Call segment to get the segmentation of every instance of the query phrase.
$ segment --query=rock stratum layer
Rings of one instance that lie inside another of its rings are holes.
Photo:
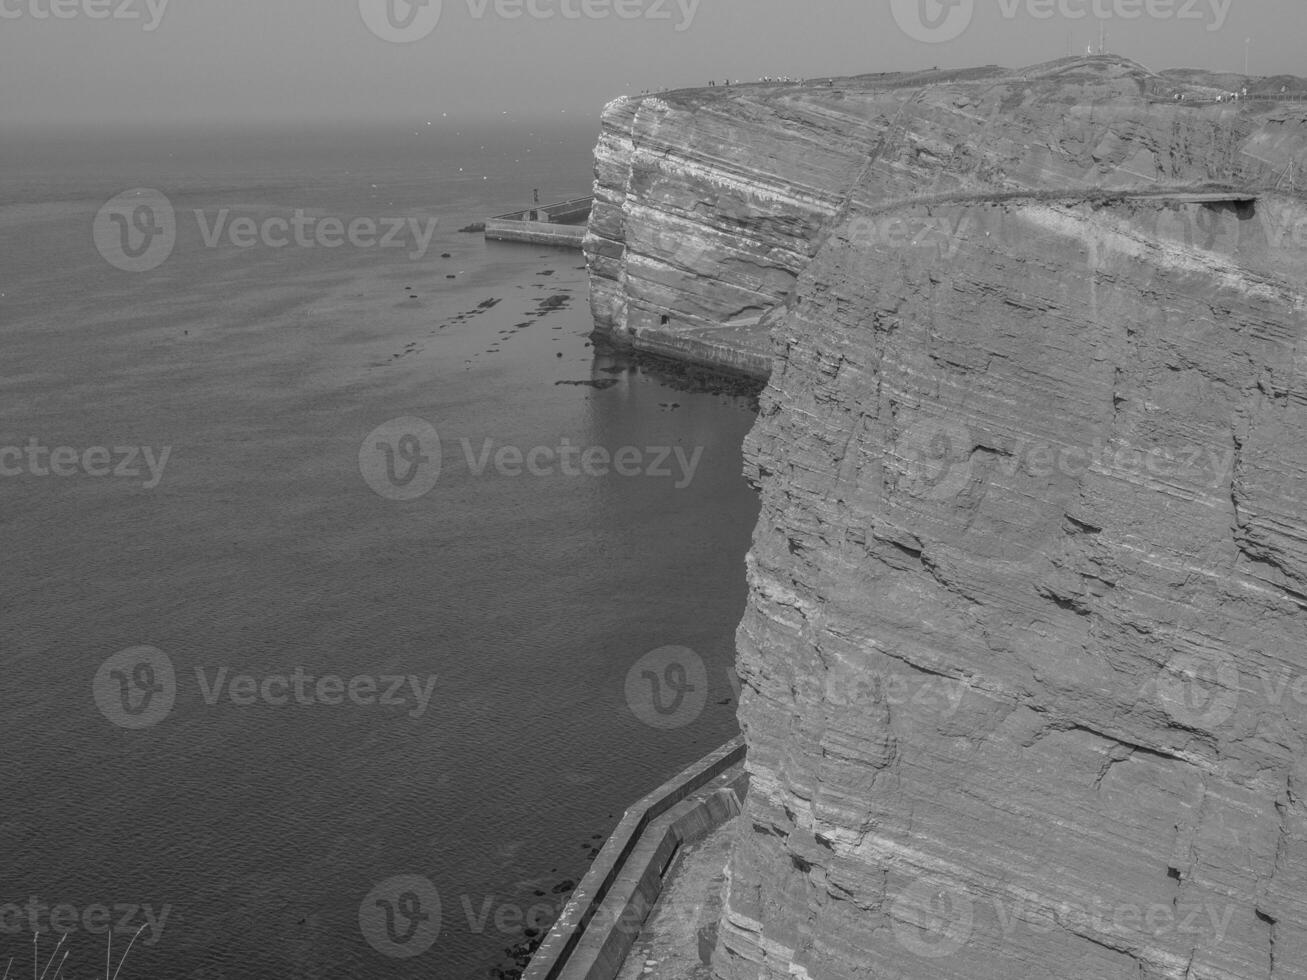
[[[1307,212],[1294,174],[1307,157],[1307,102],[1194,105],[1171,102],[1172,79],[1115,59],[1090,59],[1012,73],[994,70],[927,80],[854,80],[834,89],[760,87],[620,101],[607,109],[597,165],[597,204],[588,241],[598,328],[631,345],[771,374],[745,454],[763,496],[737,656],[751,783],[712,967],[723,980],[926,978],[1307,978],[1307,449]]]

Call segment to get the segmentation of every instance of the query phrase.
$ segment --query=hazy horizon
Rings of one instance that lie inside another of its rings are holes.
[[[421,123],[594,118],[605,103],[621,94],[772,76],[809,77],[995,64],[1019,68],[1097,46],[1101,23],[1107,34],[1107,50],[1155,69],[1190,68],[1242,72],[1246,55],[1253,75],[1304,74],[1297,48],[1302,0],[886,0],[879,4],[841,0],[714,0],[420,0],[411,6],[404,0],[281,0],[275,5],[251,0],[0,0],[0,125],[250,124]]]

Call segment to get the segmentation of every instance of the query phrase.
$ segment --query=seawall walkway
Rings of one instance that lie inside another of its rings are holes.
[[[698,841],[740,813],[747,788],[744,738],[740,736],[713,752],[629,808],[523,974],[523,980],[615,980],[644,923],[659,898],[668,871],[681,847]]]

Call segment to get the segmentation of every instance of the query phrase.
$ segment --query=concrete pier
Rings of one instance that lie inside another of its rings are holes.
[[[523,974],[523,980],[613,980],[618,976],[644,922],[656,904],[670,866],[681,847],[701,839],[740,813],[748,782],[743,766],[746,749],[742,736],[732,740],[656,790],[628,810]]]
[[[491,240],[520,242],[580,249],[587,230],[587,225],[594,198],[586,197],[497,216],[486,220],[485,239]]]

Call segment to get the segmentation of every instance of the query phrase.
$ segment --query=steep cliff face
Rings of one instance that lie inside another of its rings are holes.
[[[1307,104],[1183,107],[1147,98],[1163,81],[1125,63],[1106,60],[910,89],[733,93],[718,104],[619,103],[609,108],[597,175],[601,199],[589,243],[599,324],[638,346],[746,359],[764,348],[773,372],[746,450],[764,502],[749,562],[750,601],[737,639],[751,782],[713,968],[725,980],[883,978],[1287,978],[1307,975],[1307,212],[1287,165],[1307,161]],[[797,190],[781,174],[816,142],[828,155]],[[795,120],[840,116],[838,145]],[[752,331],[720,326],[749,309],[763,315]],[[1194,196],[1208,180],[1255,191]],[[749,195],[748,161],[760,161],[762,193]]]
[[[1194,101],[1210,94],[1189,73],[1183,81],[1163,78],[1116,58],[1061,62],[1013,73],[996,68],[845,79],[832,86],[740,86],[616,100],[605,109],[596,157],[595,206],[586,245],[596,329],[615,343],[766,375],[770,371],[769,312],[793,299],[795,280],[808,265],[828,228],[856,201],[877,204],[912,196],[1051,188],[1136,188],[1210,181],[1273,183],[1303,149],[1303,104],[1249,103],[1199,106]],[[1190,100],[1180,105],[1170,98],[1183,90]]]
[[[1307,630],[1307,347],[1303,342],[1303,260],[1276,254],[1249,210],[1139,204],[1112,206],[958,203],[931,211],[965,233],[952,253],[863,243],[855,216],[840,226],[799,283],[799,306],[776,331],[783,350],[747,451],[762,483],[763,511],[749,565],[751,598],[738,643],[751,782],[746,830],[737,843],[717,968],[721,977],[906,978],[1286,977],[1307,975]],[[1205,225],[1238,248],[1238,256],[1186,245],[1183,229]]]
[[[756,329],[761,317],[785,298],[814,253],[820,230],[835,214],[866,163],[866,141],[877,106],[862,102],[850,106],[814,99],[797,100],[782,114],[777,103],[751,95],[700,98],[690,95],[671,103],[655,98],[618,100],[607,107],[596,155],[595,203],[585,246],[591,273],[591,302],[597,329],[619,344],[721,364],[765,377],[771,368],[765,331]]]

